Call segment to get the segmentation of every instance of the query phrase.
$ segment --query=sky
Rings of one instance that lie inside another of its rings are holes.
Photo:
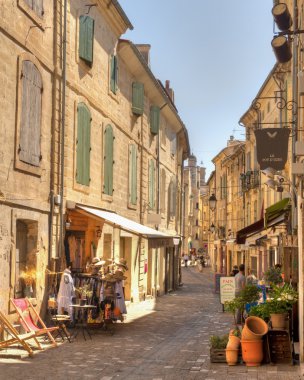
[[[237,124],[242,115],[246,112],[275,63],[275,59],[271,46],[273,35],[272,0],[122,0],[118,0],[134,27],[123,36],[135,43],[147,43],[151,45],[150,57],[151,69],[157,79],[163,81],[169,80],[175,94],[175,102],[178,112],[188,131],[191,153],[197,157],[197,164],[207,168],[207,179],[214,168],[212,160],[226,145],[231,135],[237,139],[244,140],[244,128]]]

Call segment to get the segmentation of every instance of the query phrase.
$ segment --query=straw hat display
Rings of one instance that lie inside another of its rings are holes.
[[[94,257],[92,260],[92,264],[91,265],[95,267],[99,267],[105,265],[106,261],[104,260],[103,259],[103,258]]]
[[[117,281],[114,276],[114,275],[109,273],[105,275],[102,279],[103,281],[110,282],[115,282]]]
[[[115,259],[114,264],[115,262],[116,266],[121,267],[126,270],[128,270],[127,261],[125,259],[121,258],[119,259]]]
[[[116,281],[121,281],[127,279],[127,277],[122,274],[124,273],[119,270],[116,270],[113,276],[114,277]]]

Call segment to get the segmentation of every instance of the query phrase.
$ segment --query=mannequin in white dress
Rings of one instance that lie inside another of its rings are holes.
[[[59,314],[63,314],[64,311],[67,311],[71,318],[72,320],[73,318],[73,314],[72,309],[70,306],[72,303],[72,298],[75,297],[75,288],[73,282],[73,277],[72,279],[70,268],[66,268],[63,273],[60,284],[59,291],[57,296],[58,312]]]

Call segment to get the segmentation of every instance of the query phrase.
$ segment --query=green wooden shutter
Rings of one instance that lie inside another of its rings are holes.
[[[132,110],[133,114],[138,115],[142,115],[144,111],[144,87],[143,83],[135,82],[133,82],[132,87]]]
[[[151,209],[154,209],[155,207],[155,175],[154,162],[155,161],[151,160],[149,162],[149,205]]]
[[[133,144],[129,146],[129,202],[134,205],[136,205],[137,201],[137,153],[136,146]]]
[[[176,184],[174,180],[175,179],[172,179],[170,185],[170,217],[174,217],[176,214]]]
[[[113,93],[116,94],[118,87],[118,68],[117,57],[114,55],[111,56],[110,67],[110,88]]]
[[[150,130],[152,134],[158,134],[159,130],[160,120],[160,108],[157,106],[151,106],[150,111]]]
[[[79,57],[85,61],[90,65],[92,65],[93,61],[93,52],[94,30],[94,19],[88,16],[80,16],[79,21]]]
[[[105,156],[104,157],[104,193],[108,195],[113,195],[113,139],[114,139],[112,126],[108,125],[105,130],[104,147]]]
[[[31,61],[25,60],[22,64],[22,94],[21,117],[20,128],[19,151],[19,159],[24,162],[37,167],[40,166],[41,154],[41,121],[42,87],[42,80],[41,75],[38,69]]]
[[[89,186],[90,182],[90,153],[91,149],[90,142],[91,116],[90,112],[84,103],[79,103],[77,110],[77,119],[78,123],[77,130],[76,165],[76,182],[88,186]]]

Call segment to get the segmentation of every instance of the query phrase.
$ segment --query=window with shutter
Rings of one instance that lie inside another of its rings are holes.
[[[113,150],[114,146],[113,142],[114,140],[113,129],[111,125],[107,125],[105,129],[104,134],[104,186],[103,193],[112,196],[113,194],[113,162],[114,164],[113,157]]]
[[[137,150],[135,145],[131,144],[129,147],[129,202],[132,206],[137,204]]]
[[[159,133],[160,117],[160,108],[157,106],[151,106],[150,109],[150,130],[152,134],[157,134]]]
[[[165,169],[162,169],[161,172],[161,185],[160,198],[160,202],[161,212],[164,213],[165,211],[166,187],[166,174]]]
[[[41,18],[42,18],[44,13],[43,4],[43,0],[24,0],[24,1],[28,6],[31,9]]]
[[[22,65],[21,79],[22,83],[22,95],[20,131],[18,152],[20,161],[21,161],[36,167],[40,166],[41,154],[41,116],[42,94],[42,78],[40,73],[36,66],[30,60],[23,60]]]
[[[133,114],[138,115],[142,115],[144,111],[144,87],[143,83],[135,82],[133,82],[132,85],[132,110]]]
[[[155,168],[154,161],[151,159],[149,162],[149,205],[150,209],[154,209],[155,207]]]
[[[79,17],[79,57],[85,61],[88,65],[92,66],[93,60],[93,52],[94,30],[94,19],[88,16],[83,16],[83,15]]]
[[[118,89],[118,66],[117,57],[116,55],[112,55],[110,61],[110,88],[113,93],[116,94]]]
[[[77,110],[77,134],[76,157],[76,179],[77,183],[84,185],[89,186],[90,182],[90,155],[91,147],[90,143],[91,121],[91,115],[89,110],[84,103],[79,103]]]
[[[177,135],[173,134],[171,139],[170,144],[171,155],[175,155],[176,154],[177,146],[177,141],[176,136]]]
[[[176,184],[174,179],[171,179],[170,186],[170,198],[169,196],[170,201],[169,205],[170,213],[170,218],[171,218],[175,217],[176,213]]]

